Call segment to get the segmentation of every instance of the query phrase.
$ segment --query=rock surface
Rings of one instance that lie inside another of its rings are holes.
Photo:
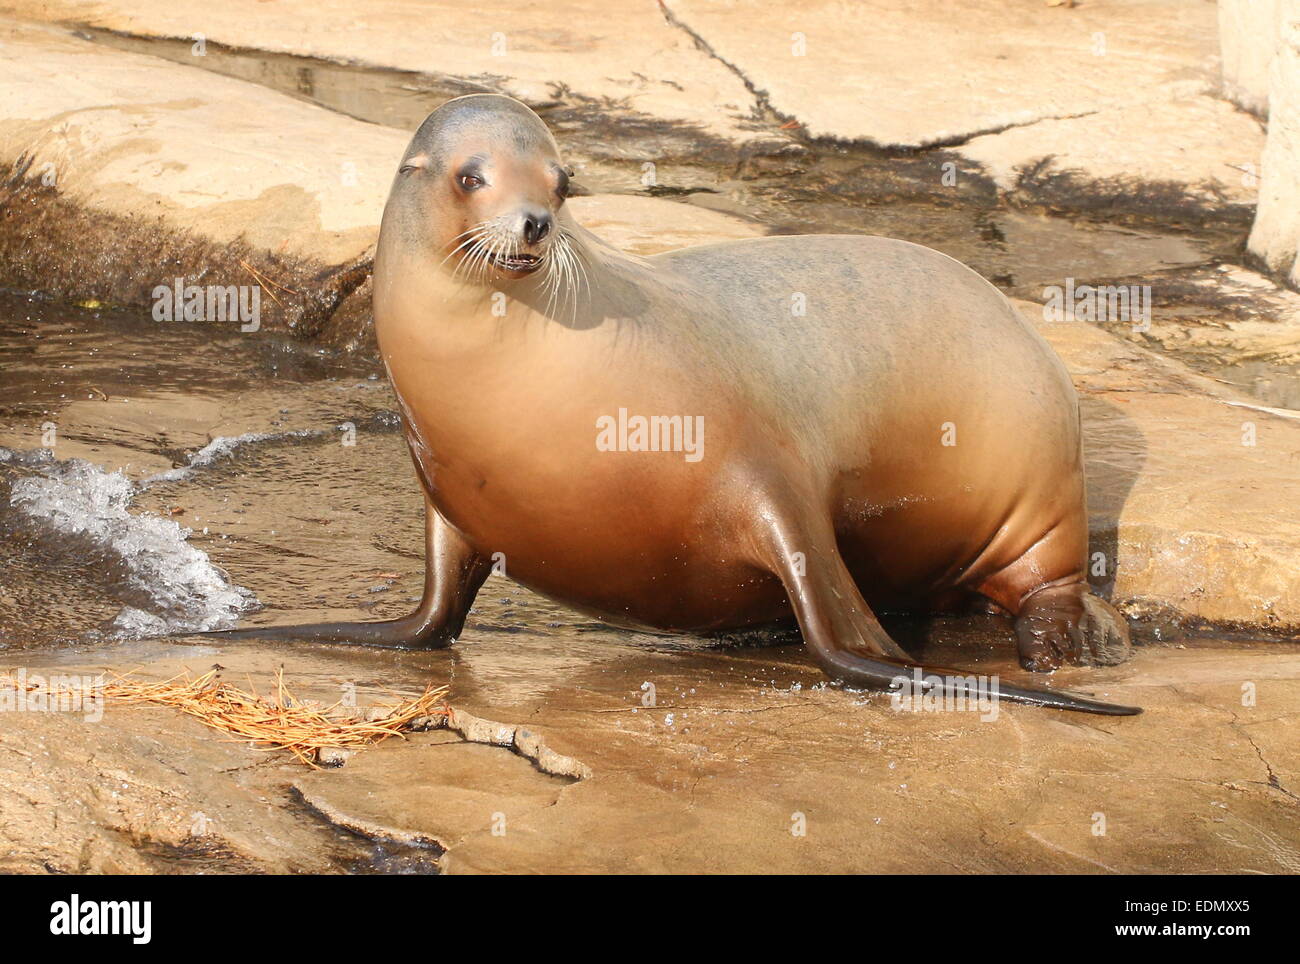
[[[780,114],[800,120],[811,136],[867,140],[885,147],[912,147],[961,142],[981,133],[1114,107],[1165,99],[1171,92],[1192,93],[1205,88],[1207,59],[1217,51],[1215,13],[1210,3],[1175,0],[1137,4],[1106,2],[1071,8],[1022,3],[1012,10],[995,0],[967,0],[943,4],[920,4],[891,0],[849,4],[828,0],[778,8],[761,0],[665,0],[674,17],[742,75]],[[826,84],[827,71],[833,71],[836,83]],[[998,23],[995,38],[988,25]]]
[[[1082,398],[1093,552],[1104,552],[1106,577],[1094,580],[1104,586],[1113,579],[1113,596],[1132,617],[1158,614],[1167,606],[1200,620],[1257,625],[1296,635],[1300,626],[1300,519],[1284,505],[1300,480],[1300,412],[1263,407],[1168,360],[1082,322],[1043,323],[1041,305],[1021,307],[1067,363]]]
[[[1270,270],[1292,287],[1300,290],[1300,0],[1281,0],[1281,20],[1279,44],[1272,64],[1268,138],[1262,161],[1262,173],[1258,211],[1249,241],[1250,251],[1265,263]]]
[[[1165,293],[1165,301],[1153,307],[1149,330],[1137,331],[1130,325],[1107,326],[1111,331],[1182,362],[1269,405],[1300,411],[1300,294],[1280,286],[1263,275],[1233,264],[1206,265],[1165,279],[1153,279],[1153,297]]]
[[[1143,192],[1172,207],[1183,205],[1196,209],[1228,207],[1247,212],[1257,201],[1260,180],[1259,159],[1265,137],[1260,123],[1221,100],[1199,93],[1164,100],[1109,107],[1079,116],[1048,119],[973,138],[961,147],[959,153],[979,163],[1004,193],[1032,198],[1039,190],[1039,183],[1057,176],[1074,179],[1073,190],[1100,200],[1112,192],[1122,198],[1116,209],[1138,210]],[[1056,184],[1041,192],[1045,201],[1064,195],[1066,185]]]
[[[8,21],[0,29],[0,83],[8,92],[0,129],[0,155],[9,161],[25,153],[35,158],[32,174],[47,178],[68,197],[91,208],[127,214],[162,215],[168,225],[225,243],[241,236],[261,248],[298,254],[326,264],[342,263],[364,252],[373,242],[393,168],[409,138],[400,132],[365,124],[250,85],[146,57],[104,49],[58,30]]]
[[[1062,194],[1080,200],[1120,175],[1128,182],[1164,182],[1203,204],[1222,193],[1229,204],[1253,201],[1255,189],[1232,169],[1256,165],[1263,140],[1259,126],[1200,95],[1218,90],[1216,21],[1213,5],[1197,0],[1164,0],[1138,4],[1102,2],[1075,7],[1023,4],[1010,8],[994,0],[931,4],[878,0],[854,5],[828,0],[777,9],[762,0],[664,0],[673,17],[744,78],[776,112],[799,122],[811,137],[867,142],[891,149],[952,145],[957,153],[985,165],[1004,190],[1016,188],[1015,173],[1054,156],[1058,168],[1072,170],[1078,182]]]
[[[63,672],[132,666],[157,679],[219,660],[229,677],[270,692],[279,665],[295,694],[328,702],[349,681],[383,679],[382,692],[416,690],[456,668],[453,704],[502,720],[523,720],[552,747],[590,767],[590,776],[576,782],[544,774],[507,748],[465,743],[446,731],[419,733],[359,752],[340,768],[316,772],[234,743],[170,710],[109,705],[100,724],[70,714],[4,713],[0,721],[0,868],[8,872],[322,872],[337,871],[550,872],[1295,873],[1300,867],[1294,831],[1300,763],[1292,733],[1300,694],[1300,653],[1276,646],[1147,646],[1125,667],[1059,672],[1057,682],[1144,705],[1144,716],[1115,720],[1009,706],[987,721],[972,712],[896,712],[886,698],[826,689],[801,647],[665,648],[627,640],[580,648],[519,635],[471,634],[451,653],[396,655],[300,645],[157,647],[146,644],[61,659],[52,669]],[[950,628],[925,647],[928,657],[1016,677],[1008,643]],[[657,705],[644,706],[644,682],[654,682]]]
[[[1218,0],[1219,38],[1221,47],[1224,94],[1237,105],[1264,119],[1268,116],[1270,71],[1278,42],[1282,11],[1288,0]]]
[[[502,3],[441,11],[436,23],[397,0],[370,3],[361,15],[341,0],[324,3],[236,1],[217,10],[196,0],[106,0],[89,8],[66,0],[4,0],[0,7],[17,15],[159,38],[194,37],[241,48],[363,64],[451,79],[469,89],[497,89],[535,104],[594,105],[634,123],[675,126],[702,145],[726,144],[740,158],[757,148],[775,152],[795,134],[909,150],[951,144],[967,160],[986,164],[1002,188],[1028,201],[1088,209],[1097,195],[1131,194],[1140,183],[1160,187],[1157,208],[1235,218],[1255,196],[1255,174],[1264,139],[1259,127],[1202,97],[1220,90],[1216,12],[1205,0],[1155,0],[1135,5],[1107,0],[1078,7],[1031,4],[1009,8],[995,0],[972,0],[932,5],[889,0],[852,4],[831,0],[780,8],[765,0],[666,0],[661,6],[632,2],[525,8]],[[1016,171],[1033,170],[1055,157],[1051,192],[1036,180],[1018,185]],[[762,118],[769,105],[791,130]]]
[[[522,5],[499,0],[431,9],[424,4],[387,0],[358,6],[348,0],[309,0],[269,5],[255,0],[232,0],[217,7],[202,0],[102,0],[91,6],[69,0],[5,0],[0,6],[27,17],[82,24],[148,36],[190,38],[199,33],[210,42],[239,47],[298,54],[450,77],[538,104],[553,101],[560,91],[657,119],[685,124],[717,137],[745,141],[754,136],[748,125],[755,102],[738,78],[696,48],[691,38],[667,24],[655,5],[634,0],[577,0],[563,4]]]

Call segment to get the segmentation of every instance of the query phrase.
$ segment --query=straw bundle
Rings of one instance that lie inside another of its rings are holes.
[[[284,685],[282,670],[277,672],[275,699],[270,701],[218,679],[215,668],[193,679],[188,671],[162,682],[150,682],[115,674],[99,688],[102,700],[173,707],[209,726],[265,750],[289,750],[303,763],[316,768],[322,750],[356,750],[413,729],[413,724],[446,717],[449,710],[444,700],[449,688],[430,684],[419,697],[373,707],[366,713],[339,703],[326,707],[296,699]],[[23,682],[12,673],[0,673],[0,684],[24,688],[29,694],[38,692],[60,703],[83,695],[73,687],[51,688]]]

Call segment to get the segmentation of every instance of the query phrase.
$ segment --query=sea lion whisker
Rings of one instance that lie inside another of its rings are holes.
[[[556,255],[556,269],[554,274],[555,282],[554,288],[555,296],[555,302],[554,309],[556,314],[565,307],[568,301],[570,291],[568,255],[562,244],[555,247]]]
[[[546,261],[546,274],[542,286],[542,290],[547,296],[544,314],[549,317],[553,309],[556,295],[558,291],[558,270],[554,254],[548,253]]]
[[[489,270],[493,266],[499,266],[504,261],[514,256],[517,241],[511,234],[507,234],[498,227],[494,234],[488,253],[484,260],[483,269],[485,280]]]
[[[567,279],[566,304],[570,309],[571,321],[576,321],[581,299],[583,285],[587,283],[586,268],[581,260],[571,235],[564,231],[557,239],[565,264],[565,271]]]
[[[451,276],[455,278],[459,275],[461,271],[465,270],[468,262],[474,251],[482,242],[482,238],[476,235],[461,256]]]
[[[480,284],[484,281],[487,274],[487,267],[495,242],[493,238],[489,237],[484,239],[483,244],[476,250],[472,264],[470,275],[471,280]]]
[[[479,237],[468,250],[453,274],[453,278],[457,278],[463,269],[466,275],[466,282],[473,278],[477,269],[477,261],[488,242],[487,237]]]
[[[459,238],[463,237],[466,239],[454,247],[448,253],[439,263],[439,267],[445,265],[447,261],[463,249],[474,242],[475,236],[469,232],[465,232],[465,234],[456,236]]]
[[[571,320],[576,321],[582,298],[582,290],[585,279],[584,269],[571,245],[566,247],[566,256],[570,267],[571,283],[570,301],[571,307]]]
[[[552,311],[557,318],[570,297],[568,257],[562,245],[555,249],[554,269],[552,274],[553,282],[553,300]]]
[[[565,245],[581,277],[582,283],[586,289],[588,299],[591,300],[591,289],[589,273],[586,264],[583,250],[581,246],[573,243],[566,231]],[[580,293],[575,291],[575,319],[578,306],[576,302]]]
[[[481,282],[487,281],[491,268],[501,263],[508,251],[513,255],[517,241],[512,232],[508,230],[509,215],[499,215],[485,222],[487,242],[476,265],[476,279]]]
[[[488,263],[494,256],[493,252],[500,238],[508,236],[507,225],[509,215],[498,215],[475,224],[452,240],[467,238],[447,255],[448,259],[462,249],[466,249],[457,268],[453,273],[453,278],[459,278],[463,270],[466,282],[480,282],[486,279],[488,271]]]
[[[453,241],[464,239],[452,249],[442,263],[464,249],[460,263],[453,274],[454,278],[463,266],[473,250],[484,239],[487,222],[479,222],[455,237]]]

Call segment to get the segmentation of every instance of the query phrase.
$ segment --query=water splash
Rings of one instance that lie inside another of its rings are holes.
[[[206,445],[189,456],[185,465],[152,475],[142,481],[141,487],[146,488],[158,483],[186,480],[192,476],[195,469],[208,467],[231,456],[243,446],[285,439],[306,438],[323,435],[329,430],[313,430],[304,429],[275,433],[248,433],[237,436],[217,436]]]
[[[8,500],[26,535],[49,546],[51,552],[77,553],[86,563],[102,571],[125,606],[110,625],[110,634],[121,639],[232,627],[243,613],[259,608],[254,594],[236,584],[202,552],[187,541],[192,531],[156,514],[128,510],[140,487],[119,472],[110,472],[82,459],[55,460],[49,451],[15,452],[0,447],[0,462],[35,471],[13,481]]]
[[[208,468],[221,461],[233,457],[241,448],[258,444],[292,440],[321,439],[335,435],[348,426],[364,429],[370,428],[386,430],[394,429],[400,426],[400,420],[395,412],[381,411],[355,416],[351,420],[321,429],[298,429],[279,432],[255,432],[234,436],[218,436],[188,457],[185,465],[152,475],[141,482],[141,488],[147,488],[155,484],[166,482],[183,481],[192,477],[196,469]]]

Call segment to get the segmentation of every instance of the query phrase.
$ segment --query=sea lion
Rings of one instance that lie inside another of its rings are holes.
[[[827,675],[851,685],[888,689],[916,665],[876,621],[874,607],[928,607],[978,595],[1013,616],[1022,664],[1049,671],[1064,661],[1113,664],[1127,657],[1130,643],[1126,622],[1086,583],[1087,517],[1078,402],[1067,372],[1048,345],[988,281],[944,254],[907,242],[872,236],[783,236],[704,245],[640,259],[617,250],[577,225],[565,204],[570,175],[545,124],[528,107],[506,96],[478,94],[450,100],[424,120],[403,158],[385,208],[374,268],[374,316],[380,350],[400,403],[405,434],[426,498],[426,578],[419,610],[398,620],[225,631],[224,636],[292,637],[407,648],[440,648],[454,641],[497,552],[516,581],[614,623],[672,631],[713,632],[793,618]],[[1139,710],[1045,689],[1001,686],[1002,699],[1117,716]],[[968,685],[959,671],[925,670],[956,694]]]

